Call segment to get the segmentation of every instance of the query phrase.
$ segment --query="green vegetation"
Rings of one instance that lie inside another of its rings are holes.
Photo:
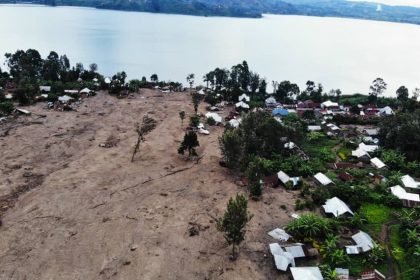
[[[193,156],[197,156],[197,154],[195,148],[199,146],[197,135],[194,131],[188,131],[184,136],[184,138],[180,145],[179,150],[178,148],[178,153],[184,155],[184,154],[186,150],[188,151],[188,155],[189,157]]]
[[[360,209],[360,213],[367,219],[367,224],[363,226],[363,229],[377,238],[379,237],[381,230],[382,225],[387,222],[391,220],[391,214],[392,210],[388,207],[380,204],[363,204]]]
[[[232,258],[236,260],[235,250],[235,246],[239,246],[239,245],[245,238],[245,228],[248,223],[252,218],[252,214],[248,213],[248,202],[245,196],[239,194],[234,198],[230,198],[230,199],[227,205],[227,209],[222,218],[217,219],[216,227],[218,231],[223,232],[225,239],[229,245],[232,245]]]

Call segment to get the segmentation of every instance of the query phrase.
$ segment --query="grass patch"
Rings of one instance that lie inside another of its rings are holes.
[[[390,220],[391,216],[391,208],[380,204],[365,204],[360,207],[360,212],[366,216],[367,222],[363,227],[363,231],[364,230],[371,234],[372,234],[377,240],[380,234],[382,225],[383,224]]]
[[[347,158],[351,156],[351,150],[349,148],[345,147],[340,147],[337,151],[338,156],[343,160],[347,160]]]

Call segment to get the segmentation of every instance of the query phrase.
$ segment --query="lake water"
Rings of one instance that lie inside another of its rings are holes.
[[[35,48],[45,57],[51,49],[68,56],[72,64],[83,62],[86,67],[94,61],[99,65],[99,71],[107,76],[124,69],[131,79],[158,73],[160,79],[181,81],[185,84],[187,73],[194,73],[201,79],[204,73],[218,66],[227,67],[247,59],[252,70],[271,81],[291,80],[302,86],[308,80],[320,81],[326,89],[339,88],[346,94],[358,92],[367,93],[371,82],[377,77],[382,77],[389,85],[388,94],[393,93],[401,84],[411,89],[420,86],[420,26],[413,25],[348,19],[266,15],[263,19],[248,19],[154,14],[91,9],[87,8],[0,5],[0,54],[20,49]]]

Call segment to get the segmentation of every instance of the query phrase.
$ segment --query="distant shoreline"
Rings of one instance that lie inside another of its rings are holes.
[[[28,2],[20,2],[4,0],[0,0],[0,5],[12,5],[54,7],[73,7],[88,8],[100,10],[106,10],[130,12],[141,12],[155,14],[182,15],[189,16],[212,17],[237,18],[247,18],[256,19],[263,18],[265,14],[270,15],[285,15],[306,16],[319,17],[338,18],[351,19],[368,20],[386,22],[420,25],[420,8],[414,7],[398,7],[381,5],[387,9],[387,13],[379,13],[358,15],[353,11],[351,11],[346,14],[341,11],[342,7],[336,8],[340,11],[329,11],[324,9],[321,13],[316,8],[308,6],[303,6],[294,12],[273,12],[267,11],[250,14],[249,13],[225,14],[213,13],[200,10],[195,12],[189,11],[184,12],[181,10],[173,11],[169,10],[155,11],[140,8],[136,9],[122,8],[114,7],[109,5],[99,6],[94,3],[91,5],[75,5],[66,2],[71,0],[65,0],[64,4],[52,2],[56,5],[49,5],[44,3]],[[363,2],[363,5],[370,7],[377,4]],[[392,16],[392,11],[404,11]],[[404,13],[409,13],[405,18]],[[356,4],[361,2],[352,2]]]

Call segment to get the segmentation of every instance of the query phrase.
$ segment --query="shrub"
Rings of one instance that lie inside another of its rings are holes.
[[[215,122],[214,118],[210,117],[208,118],[207,119],[207,124],[211,126],[216,125],[216,120]]]
[[[200,116],[196,115],[192,115],[190,118],[190,126],[195,127],[197,127],[199,125],[200,121]]]
[[[3,115],[7,115],[13,112],[14,108],[14,107],[13,103],[9,102],[1,102],[0,105],[0,113],[5,114]]]
[[[312,214],[305,214],[299,218],[291,221],[286,225],[285,230],[293,236],[299,240],[303,240],[305,238],[324,238],[327,234],[331,232],[331,228],[328,219],[323,218]]]

